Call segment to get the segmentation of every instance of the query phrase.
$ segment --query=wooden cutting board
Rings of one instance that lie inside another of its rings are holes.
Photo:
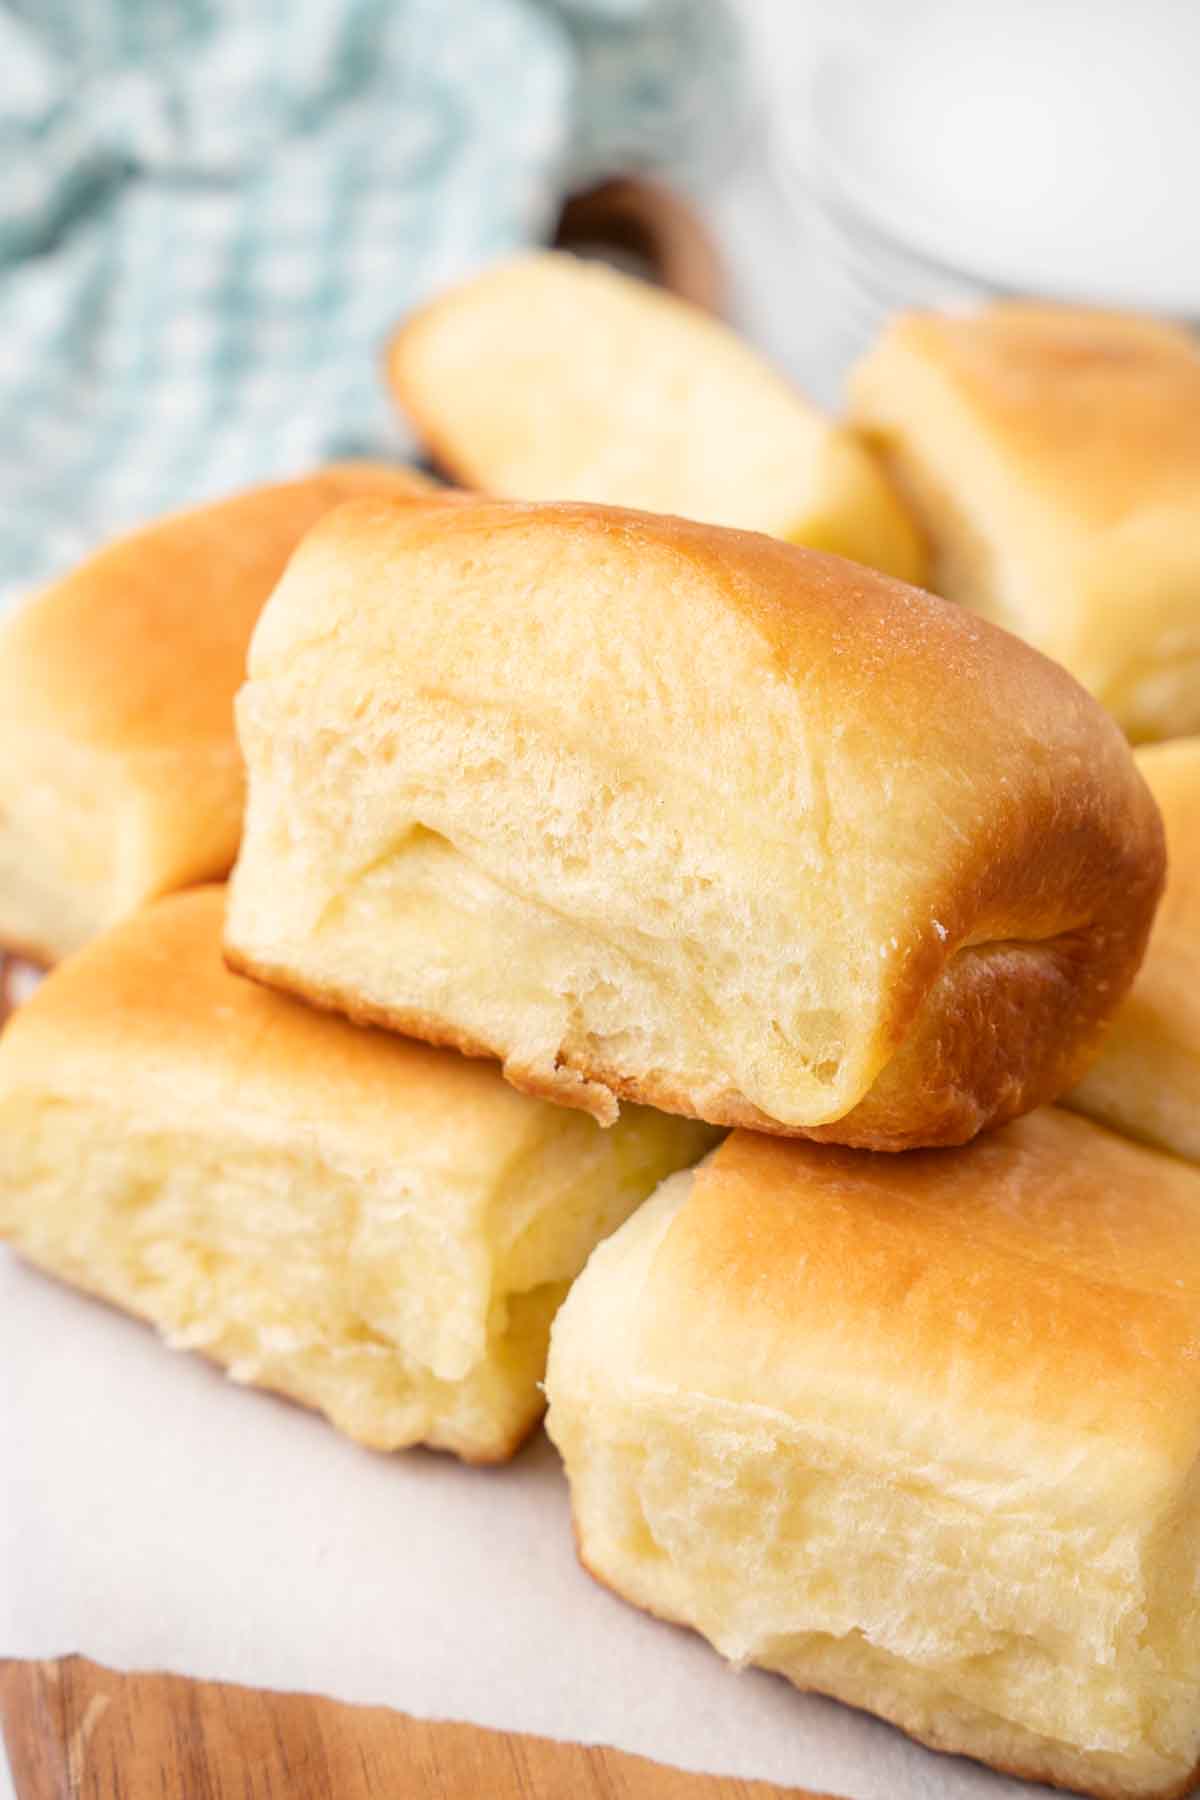
[[[0,1717],[18,1800],[458,1800],[828,1800],[803,1791],[729,1778],[693,1775],[610,1749],[562,1743],[455,1723],[422,1721],[382,1708],[355,1707],[309,1696],[273,1693],[158,1674],[121,1675],[75,1656],[54,1662],[0,1662]]]

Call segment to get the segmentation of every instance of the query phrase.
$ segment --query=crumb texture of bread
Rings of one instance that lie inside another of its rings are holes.
[[[1200,732],[1200,348],[1186,330],[1133,316],[1061,306],[998,302],[970,315],[908,314],[893,320],[850,378],[851,417],[877,447],[925,531],[932,555],[928,585],[1025,637],[1061,662],[1110,709],[1134,741],[1151,741]]]
[[[415,470],[363,463],[336,465],[305,479],[257,489],[152,524],[109,545],[17,610],[0,631],[0,944],[50,964],[150,897],[227,874],[237,853],[243,805],[243,777],[232,712],[254,622],[301,536],[328,508],[364,492],[428,496],[434,484]]]
[[[493,1066],[349,1024],[229,973],[219,954],[225,890],[207,887],[159,901],[64,962],[14,1016],[0,1039],[0,1234],[35,1265],[154,1324],[170,1343],[211,1356],[238,1380],[282,1392],[320,1411],[353,1439],[386,1451],[421,1441],[484,1462],[509,1456],[538,1420],[549,1327],[555,1310],[597,1240],[620,1223],[667,1173],[700,1157],[717,1135],[707,1127],[634,1108],[607,1134],[588,1117],[516,1094]]]
[[[508,260],[433,301],[400,329],[387,354],[392,391],[443,465],[471,487],[509,498],[589,501],[639,508],[756,530],[849,556],[909,581],[923,579],[924,545],[886,474],[856,435],[825,417],[730,328],[686,302],[611,268],[561,253],[541,252]]]
[[[1050,1107],[964,1148],[892,1158],[736,1133],[694,1172],[677,1175],[592,1257],[555,1322],[547,1380],[549,1432],[565,1460],[581,1557],[594,1575],[639,1607],[698,1630],[735,1664],[755,1664],[886,1718],[929,1745],[1111,1800],[1160,1800],[1190,1792],[1200,1754],[1200,1172]]]
[[[1069,1105],[1130,1136],[1200,1163],[1200,736],[1141,748],[1135,758],[1163,816],[1167,843],[1167,885],[1154,924],[1147,952],[1133,987],[1109,1027],[1100,1056],[1065,1100]]]
[[[752,534],[608,508],[475,500],[434,508],[361,502],[333,513],[306,540],[258,626],[237,714],[249,781],[246,835],[232,885],[226,944],[235,966],[359,1018],[501,1059],[513,1084],[612,1119],[624,1098],[711,1121],[889,1148],[960,1140],[1065,1090],[1137,968],[1162,878],[1161,822],[1118,729],[1068,675],[1027,647],[955,606],[841,560]]]

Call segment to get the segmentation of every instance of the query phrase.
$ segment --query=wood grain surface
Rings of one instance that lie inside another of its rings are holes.
[[[75,1656],[55,1662],[0,1662],[0,1714],[18,1800],[388,1800],[786,1800],[831,1800],[799,1790],[723,1777],[690,1774],[616,1751],[487,1730],[472,1725],[417,1720],[383,1708],[356,1707],[310,1696],[267,1692],[158,1674],[121,1675]]]

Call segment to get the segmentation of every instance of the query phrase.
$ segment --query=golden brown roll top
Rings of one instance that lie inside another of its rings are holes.
[[[734,1661],[757,1663],[891,1720],[930,1745],[1112,1800],[1189,1793],[1200,1762],[1200,1614],[1195,1573],[1200,1537],[1200,1172],[1048,1107],[966,1147],[889,1157],[736,1133],[693,1174],[677,1175],[592,1257],[555,1323],[547,1382],[549,1431],[566,1462],[580,1552],[590,1570],[640,1607],[697,1628]]]
[[[388,348],[387,369],[393,392],[443,466],[470,486],[511,498],[599,502],[676,513],[712,523],[754,529],[849,556],[912,581],[923,578],[924,546],[893,485],[868,450],[851,432],[826,416],[729,327],[679,298],[595,262],[543,251],[502,262],[436,299],[404,324]]]
[[[0,632],[0,943],[49,964],[151,895],[226,873],[236,854],[241,828],[243,777],[233,727],[233,698],[243,678],[247,646],[257,616],[298,540],[331,506],[362,493],[427,494],[432,484],[412,469],[340,465],[301,480],[253,490],[158,522],[114,542],[15,612]]]
[[[1034,1442],[1049,1456],[1070,1446],[1070,1466],[1059,1471],[1076,1506],[1136,1510],[1165,1485],[1186,1480],[1200,1456],[1200,1374],[1193,1365],[1200,1342],[1200,1173],[1055,1108],[1044,1108],[968,1146],[891,1157],[736,1132],[697,1170],[654,1257],[634,1351],[643,1377],[742,1405],[771,1405],[801,1426],[853,1424],[860,1404],[867,1424],[885,1393],[897,1402],[891,1433],[912,1455],[974,1458],[1015,1475]],[[1109,1454],[1136,1447],[1145,1458],[1115,1480]],[[1096,1462],[1079,1455],[1080,1443],[1090,1443]]]
[[[1150,319],[1063,306],[1001,303],[968,315],[908,314],[894,319],[851,377],[851,416],[874,440],[925,531],[932,551],[929,585],[1017,632],[1065,664],[1116,716],[1134,740],[1159,739],[1200,730],[1200,352],[1191,333]]]
[[[1137,968],[1162,877],[1161,822],[1117,729],[1062,669],[966,611],[841,560],[745,533],[599,507],[467,501],[450,508],[359,503],[336,512],[304,542],[257,628],[238,720],[250,778],[247,833],[233,887],[226,946],[238,966],[360,1016],[499,1057],[511,1082],[612,1119],[623,1097],[708,1119],[885,1148],[960,1141],[1061,1091],[1073,1078]]]

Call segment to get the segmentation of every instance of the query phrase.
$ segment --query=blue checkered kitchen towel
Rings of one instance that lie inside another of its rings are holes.
[[[381,386],[378,354],[389,329],[414,303],[495,256],[546,236],[565,191],[587,179],[632,168],[688,166],[728,118],[737,62],[733,28],[720,0],[0,0],[0,604],[59,570],[120,529],[167,509],[342,455],[400,456],[408,448]]]

